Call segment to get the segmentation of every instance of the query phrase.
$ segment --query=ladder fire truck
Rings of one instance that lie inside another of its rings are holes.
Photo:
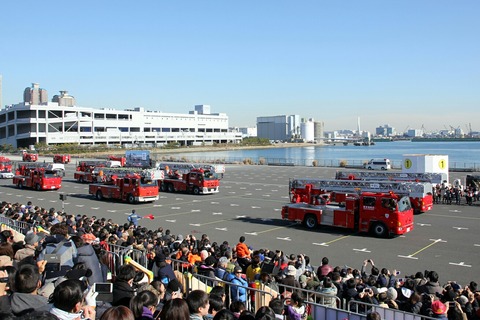
[[[58,172],[48,169],[48,163],[39,163],[19,162],[17,167],[15,176],[13,178],[13,184],[20,188],[32,188],[38,191],[45,190],[55,190],[61,188],[62,179]]]
[[[22,153],[22,161],[32,162],[36,162],[38,159],[38,154],[36,153],[30,153],[25,150],[23,150]]]
[[[70,163],[71,159],[71,156],[68,154],[55,154],[53,158],[53,162],[56,163],[66,164]]]
[[[169,192],[189,192],[196,195],[201,194],[211,194],[219,192],[219,180],[215,173],[207,169],[198,168],[176,169],[172,170],[167,166],[165,166],[165,178],[160,181],[160,185],[159,187],[162,192],[168,191]]]
[[[78,163],[77,164],[76,171],[74,174],[74,179],[78,182],[84,183],[88,183],[97,182],[97,173],[94,173],[95,168],[104,167],[106,167],[107,163],[107,161],[95,161],[91,160],[93,161],[82,161]]]
[[[295,203],[302,202],[310,202],[308,196],[316,196],[333,191],[351,193],[369,192],[384,193],[393,192],[398,195],[405,195],[409,196],[412,207],[416,213],[422,213],[431,210],[433,206],[432,184],[425,182],[417,182],[375,181],[353,180],[317,179],[294,179],[290,181],[290,188],[291,202]],[[307,185],[311,187],[311,191],[307,192]]]
[[[336,174],[335,179],[342,180],[374,180],[378,181],[382,180],[397,181],[425,182],[428,182],[434,184],[441,184],[447,180],[447,177],[445,173],[410,173],[394,172],[372,171],[337,171]]]
[[[162,177],[162,173],[157,170],[139,170],[135,171],[129,170],[121,170],[117,169],[108,169],[99,176],[104,182],[91,184],[89,186],[89,194],[93,195],[97,200],[112,199],[130,203],[151,202],[158,200],[159,196],[158,184],[157,181]]]
[[[121,167],[125,167],[126,163],[126,157],[111,155],[109,157],[108,155],[108,160],[113,161],[119,161]]]

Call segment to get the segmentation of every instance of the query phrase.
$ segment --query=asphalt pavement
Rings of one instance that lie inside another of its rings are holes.
[[[8,178],[0,181],[0,200],[23,203],[30,201],[35,205],[62,210],[62,205],[67,213],[109,218],[119,224],[127,222],[127,216],[133,208],[140,216],[153,215],[155,220],[143,219],[139,224],[153,230],[161,226],[176,235],[192,234],[199,238],[203,233],[208,234],[212,242],[221,243],[226,240],[232,246],[236,244],[240,236],[246,236],[246,243],[254,249],[264,248],[279,249],[288,254],[304,254],[310,257],[313,265],[318,266],[323,257],[328,257],[332,265],[360,268],[364,260],[372,259],[377,267],[400,270],[400,278],[423,270],[436,270],[439,274],[441,283],[454,280],[463,285],[473,280],[479,283],[480,247],[480,203],[472,206],[460,205],[435,205],[432,211],[415,216],[415,229],[403,236],[387,239],[378,239],[366,234],[359,234],[338,228],[322,227],[312,231],[291,222],[281,220],[281,206],[289,201],[288,182],[290,178],[334,178],[336,168],[270,166],[228,165],[220,186],[220,192],[212,195],[195,195],[179,193],[161,193],[157,202],[131,205],[119,202],[98,201],[88,194],[88,185],[75,182],[73,178],[75,167],[74,163],[66,165],[66,175],[59,191],[38,191],[16,189]],[[465,174],[453,173],[449,179],[464,178]],[[59,193],[67,193],[67,200],[62,203],[59,199]]]

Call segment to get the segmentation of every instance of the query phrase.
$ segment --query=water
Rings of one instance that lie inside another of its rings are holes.
[[[261,163],[290,164],[311,166],[315,159],[319,166],[338,166],[341,161],[349,165],[358,166],[372,158],[389,158],[395,168],[401,168],[403,154],[421,154],[448,155],[450,168],[471,168],[480,169],[480,142],[423,142],[397,141],[395,142],[379,142],[371,146],[354,146],[350,144],[345,146],[341,143],[323,146],[313,145],[302,147],[298,147],[255,149],[244,149],[204,152],[195,152],[171,155],[177,159],[183,158],[189,161],[203,161],[212,162],[216,161],[235,162],[244,162],[248,159],[255,163]]]

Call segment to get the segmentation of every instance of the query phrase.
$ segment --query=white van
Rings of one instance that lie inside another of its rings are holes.
[[[53,171],[58,172],[59,175],[63,177],[65,176],[65,168],[64,164],[58,163],[49,163],[47,169]]]
[[[391,168],[391,161],[388,159],[371,159],[371,160],[364,164],[364,168],[370,170],[390,170]]]

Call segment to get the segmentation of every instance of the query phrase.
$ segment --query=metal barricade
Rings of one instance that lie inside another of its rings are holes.
[[[3,224],[16,231],[25,235],[33,226],[34,225],[26,222],[11,219],[1,215],[0,218],[0,224]]]
[[[278,285],[280,293],[282,293],[284,297],[288,296],[283,293],[286,292],[298,292],[302,297],[307,304],[317,304],[334,308],[341,308],[342,305],[341,300],[339,297],[319,292],[314,290],[310,290],[302,288],[291,286],[286,285],[279,283],[275,283]]]
[[[352,300],[348,302],[348,306],[347,310],[357,313],[366,315],[366,314],[374,311],[379,313],[382,319],[408,320],[420,320],[425,319],[432,320],[436,318],[434,318],[418,314],[410,313],[403,311],[395,309],[388,308],[384,308],[378,305],[366,303],[360,301]]]
[[[129,256],[133,260],[146,268],[147,268],[147,263],[148,263],[146,255],[146,252],[142,250],[135,249],[129,246],[129,247],[120,246],[120,245],[109,244],[108,246],[109,248],[108,252],[109,251],[117,255],[120,259],[121,260],[120,265],[123,265],[123,263],[125,256]]]

